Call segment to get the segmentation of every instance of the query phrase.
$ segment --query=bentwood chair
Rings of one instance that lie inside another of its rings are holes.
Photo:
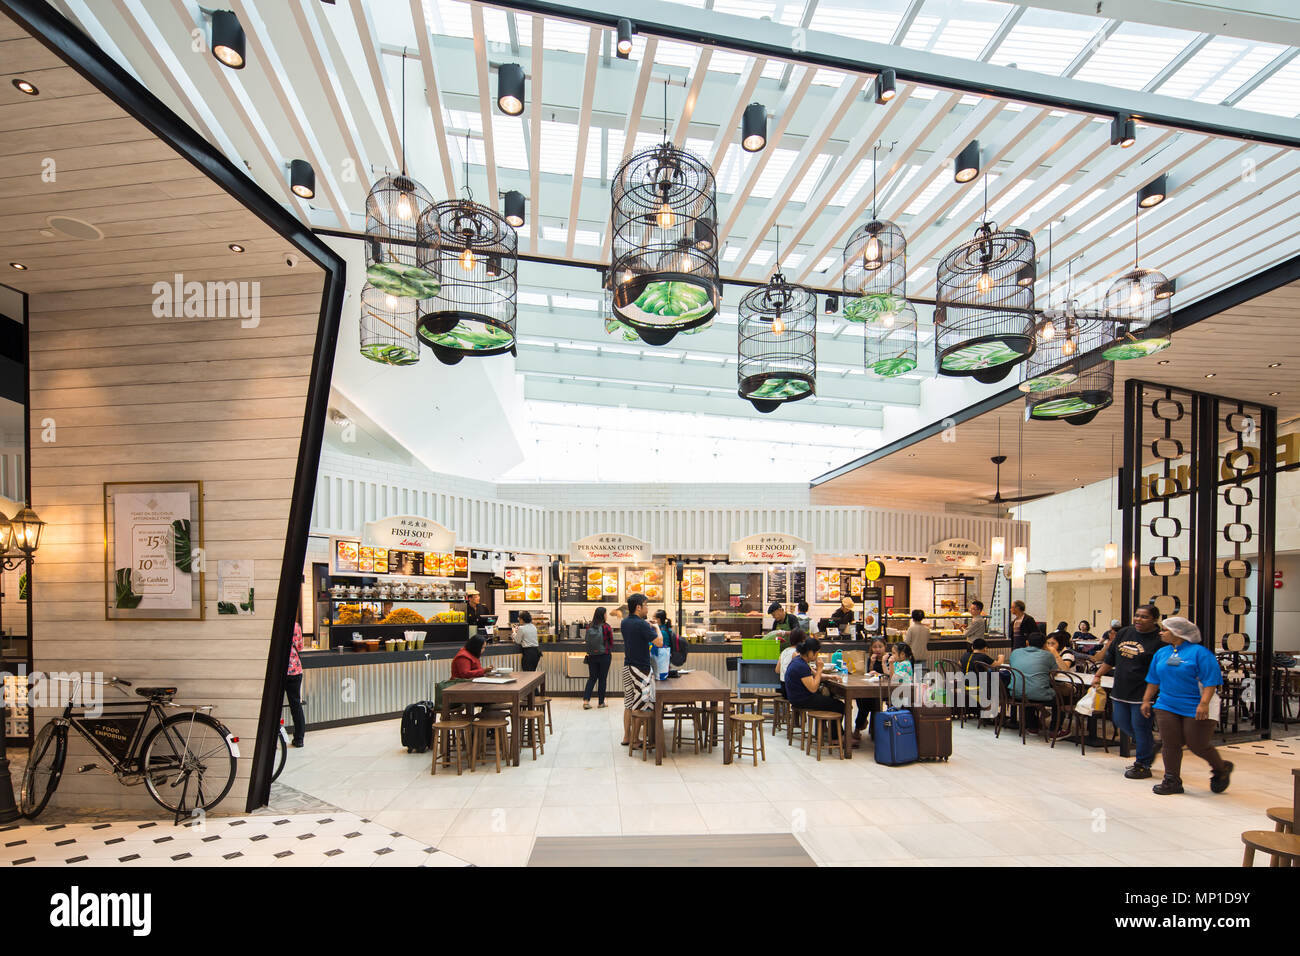
[[[1002,665],[995,670],[1008,673],[1011,678],[1010,684],[1002,689],[1001,694],[1005,706],[1000,709],[995,728],[995,737],[999,737],[1001,728],[1008,714],[1015,714],[1022,744],[1026,743],[1026,729],[1028,717],[1031,713],[1037,717],[1045,742],[1047,742],[1049,731],[1048,709],[1052,707],[1051,703],[1031,700],[1026,697],[1027,685],[1024,673],[1008,665]]]

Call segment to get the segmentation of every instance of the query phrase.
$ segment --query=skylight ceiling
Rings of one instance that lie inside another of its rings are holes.
[[[910,294],[931,297],[938,258],[969,235],[983,212],[983,180],[962,187],[952,182],[952,158],[972,138],[982,142],[990,208],[1000,224],[1032,230],[1044,255],[1052,225],[1056,276],[1040,265],[1039,303],[1073,271],[1075,294],[1084,300],[1132,264],[1132,194],[1162,172],[1170,174],[1171,199],[1142,217],[1142,263],[1178,279],[1177,308],[1297,253],[1300,225],[1284,214],[1300,193],[1300,158],[1295,150],[1143,124],[1132,149],[1110,147],[1106,118],[899,81],[895,101],[880,107],[870,95],[872,76],[640,34],[628,61],[614,58],[609,29],[460,0],[364,0],[336,4],[275,0],[230,0],[249,36],[249,66],[235,73],[191,51],[191,31],[205,28],[194,4],[153,0],[124,4],[60,0],[60,7],[182,116],[249,170],[258,183],[316,227],[360,230],[369,181],[403,163],[438,199],[459,194],[467,183],[481,202],[514,188],[529,198],[521,251],[590,264],[608,262],[609,180],[625,154],[668,136],[708,158],[717,176],[724,279],[765,280],[776,262],[775,230],[781,226],[781,260],[792,280],[830,289],[838,285],[845,239],[872,209],[872,146],[880,145],[878,213],[901,224],[908,236]],[[744,37],[762,17],[801,34],[807,46],[842,37],[898,47],[898,54],[947,56],[954,78],[970,65],[1017,68],[1025,91],[1047,76],[1088,86],[1092,102],[1107,89],[1167,95],[1166,114],[1218,104],[1291,118],[1300,106],[1300,64],[1295,47],[983,0],[701,0],[670,4],[650,2],[707,32]],[[521,337],[611,345],[596,311],[571,307],[598,299],[595,273],[526,264],[521,269]],[[915,407],[922,399],[917,381],[900,390],[837,370],[855,363],[843,322],[827,317],[818,338],[827,395],[780,411],[789,420],[839,421],[830,413],[847,390],[867,420],[892,404]],[[734,391],[734,331],[725,314],[713,329],[679,344],[717,361],[709,409],[745,411]],[[516,119],[495,109],[495,65],[516,61],[529,73],[526,110]],[[771,112],[768,148],[752,155],[738,147],[740,109],[756,99]],[[295,156],[310,160],[317,172],[317,197],[307,203],[288,192],[283,164]],[[583,388],[584,400],[607,405],[629,367],[594,364],[589,378],[606,383],[611,398]],[[518,366],[535,394],[559,395],[533,366],[522,350]],[[659,371],[647,349],[636,361],[647,378]],[[731,285],[726,296],[731,314],[743,288]]]

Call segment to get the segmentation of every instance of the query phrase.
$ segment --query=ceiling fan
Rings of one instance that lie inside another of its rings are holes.
[[[1007,456],[999,454],[990,458],[996,469],[995,478],[996,486],[995,495],[991,498],[981,499],[989,504],[1013,504],[1035,500],[1046,497],[1049,493],[1032,494],[1013,497],[1003,497],[1000,492],[1000,466],[1007,461]]]

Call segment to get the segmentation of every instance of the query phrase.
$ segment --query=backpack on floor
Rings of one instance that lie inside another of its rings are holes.
[[[420,701],[410,705],[404,710],[401,722],[401,745],[405,747],[408,753],[425,753],[432,744],[432,730],[435,712],[433,703],[429,701]]]
[[[917,737],[914,718],[911,712],[905,709],[887,709],[876,714],[875,737],[875,758],[877,763],[892,766],[897,766],[914,762],[918,759]]]

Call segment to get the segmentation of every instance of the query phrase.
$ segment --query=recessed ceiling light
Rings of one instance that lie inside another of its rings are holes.
[[[1278,362],[1279,363],[1271,363],[1268,368],[1278,368],[1282,366],[1282,363]]]
[[[1217,373],[1216,373],[1210,372],[1212,373],[1206,373],[1204,377],[1207,379],[1211,379],[1215,377]]]
[[[245,247],[237,243],[231,243],[228,247],[232,252],[237,253],[242,253],[245,251]]]
[[[37,87],[28,80],[20,78],[16,78],[12,80],[12,85],[22,93],[33,96],[39,95],[39,91]]]
[[[19,262],[10,262],[9,264],[14,270],[24,271],[28,269],[26,265]]]

